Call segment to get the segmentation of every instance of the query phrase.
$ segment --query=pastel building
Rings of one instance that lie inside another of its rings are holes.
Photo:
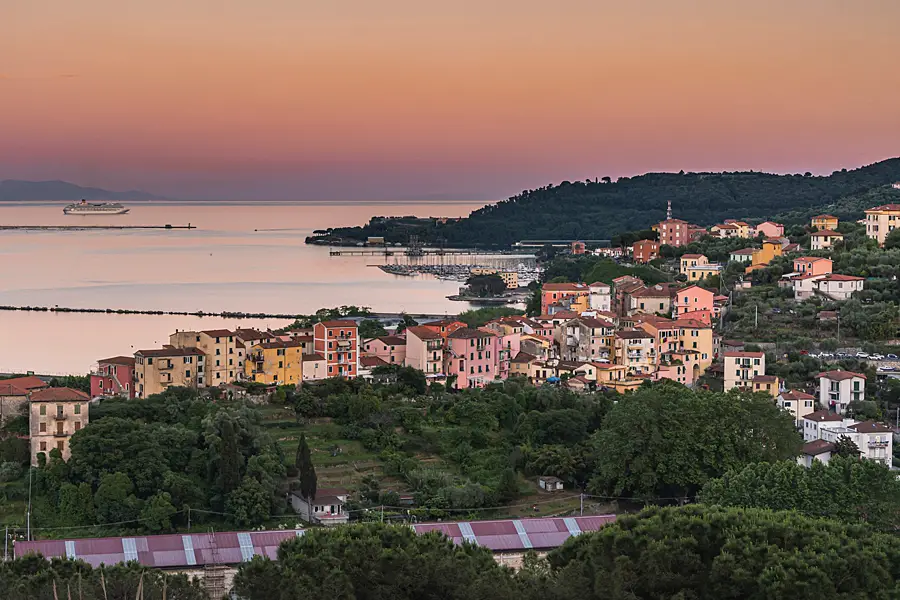
[[[438,331],[426,326],[413,326],[406,329],[406,348],[405,365],[422,371],[427,375],[435,376],[441,374],[445,374],[444,367],[444,339]],[[454,332],[460,330],[454,328]]]
[[[134,384],[135,368],[135,357],[119,356],[99,360],[96,371],[90,375],[91,398],[118,396],[133,399],[136,393]]]
[[[689,267],[695,267],[710,264],[706,256],[702,254],[683,254],[680,259],[680,272],[685,274]]]
[[[900,204],[887,204],[866,210],[865,213],[866,232],[868,237],[877,241],[880,246],[884,244],[886,238],[890,232],[900,225]]]
[[[736,388],[742,388],[751,389],[754,377],[765,374],[765,354],[761,352],[725,352],[724,357],[724,392]]]
[[[69,444],[71,436],[89,423],[89,396],[81,391],[62,387],[64,388],[47,388],[29,392],[29,423],[32,466],[38,466],[38,455],[43,453],[48,460],[49,453],[56,448],[61,454],[63,460],[68,460],[71,455]]]
[[[245,379],[268,385],[301,385],[303,377],[303,364],[302,343],[296,339],[261,342],[251,347],[244,363]]]
[[[363,352],[366,356],[377,357],[381,359],[388,364],[404,364],[406,357],[406,338],[398,335],[389,335],[365,340],[363,343]]]
[[[843,241],[844,237],[841,233],[831,230],[818,230],[811,234],[811,250],[823,250],[832,248],[835,243]]]
[[[178,348],[171,346],[166,346],[160,349],[138,350],[135,354],[135,376],[136,398],[144,398],[161,393],[170,387],[188,387],[195,388],[208,386],[205,352],[197,348]]]
[[[816,402],[814,396],[797,390],[791,390],[786,392],[781,392],[776,399],[776,404],[783,409],[791,414],[798,429],[802,428],[803,420],[807,415],[815,411],[815,406]]]
[[[757,235],[762,235],[766,238],[784,237],[784,225],[770,221],[766,221],[756,226],[755,231]]]
[[[851,402],[859,402],[865,399],[866,376],[864,374],[840,370],[834,370],[819,373],[817,377],[819,385],[819,405],[839,414],[844,414]]]
[[[811,226],[819,230],[833,230],[837,228],[839,223],[839,219],[833,215],[825,214],[814,216],[811,220]]]
[[[632,245],[632,256],[635,263],[647,263],[659,257],[659,242],[652,240],[639,240]]]
[[[235,332],[226,329],[200,331],[177,331],[170,336],[170,346],[177,348],[197,348],[206,355],[205,385],[211,387],[229,383],[243,378],[244,370],[245,346],[243,342],[238,342]]]
[[[359,345],[358,340],[358,327],[356,322],[351,320],[330,320],[314,324],[313,331],[315,352],[325,357],[327,376],[331,377],[354,378],[358,376]]]
[[[551,305],[558,304],[565,300],[573,301],[578,296],[587,298],[590,294],[590,288],[587,284],[579,283],[545,283],[542,287],[542,314],[548,313]]]
[[[499,353],[500,349],[498,336],[492,332],[477,329],[465,328],[453,332],[447,339],[447,351],[445,357],[445,371],[447,376],[456,375],[455,388],[462,389],[476,387],[482,387],[499,378]]]
[[[667,245],[675,247],[686,245],[691,241],[689,230],[689,223],[679,219],[670,218],[658,224],[659,242],[660,245]]]
[[[833,263],[831,259],[820,257],[812,257],[805,256],[793,259],[793,268],[794,272],[806,275],[826,275],[832,273],[832,267]]]
[[[714,310],[714,302],[715,294],[711,291],[696,285],[691,285],[676,292],[674,311],[674,317],[681,317],[695,318],[706,323],[708,326],[711,322],[711,317]]]

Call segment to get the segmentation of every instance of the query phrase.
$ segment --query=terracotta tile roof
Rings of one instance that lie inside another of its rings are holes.
[[[858,423],[849,427],[860,433],[879,433],[892,432],[891,428],[885,424],[870,420]]]
[[[752,378],[752,382],[767,383],[773,383],[777,382],[778,378],[773,375],[757,375]]]
[[[36,376],[25,376],[23,377],[17,377],[8,379],[0,380],[0,384],[10,385],[24,391],[29,391],[35,389],[39,389],[48,387],[48,384]]]
[[[28,393],[28,391],[22,388],[16,387],[15,385],[0,381],[0,397],[5,396],[11,397],[16,396],[26,396]]]
[[[830,259],[822,257],[802,256],[803,257],[793,258],[794,262],[808,262],[827,261],[831,262]]]
[[[900,204],[887,204],[868,209],[869,210],[863,211],[867,213],[869,212],[884,211],[900,211]]]
[[[751,256],[757,250],[753,248],[746,248],[744,249],[736,250],[731,252],[730,255]]]
[[[843,237],[843,234],[835,231],[825,229],[827,230],[820,230],[811,234],[814,237],[818,236],[821,237]]]
[[[448,335],[448,338],[455,339],[471,339],[491,337],[496,337],[493,332],[484,331],[480,329],[474,329],[466,327],[456,330]]]
[[[841,415],[827,410],[818,410],[803,417],[804,419],[816,422],[841,422],[843,419]]]
[[[828,452],[834,451],[834,444],[820,439],[803,444],[802,449],[802,453],[809,456],[814,456]]]
[[[740,228],[736,225],[730,224],[723,224],[719,225],[714,226],[720,230],[723,229],[738,229]]]
[[[614,324],[608,321],[603,320],[591,317],[583,317],[583,316],[573,320],[579,321],[586,326],[592,328],[615,328]]]
[[[545,283],[542,287],[542,291],[554,291],[565,292],[563,291],[573,292],[580,291],[589,292],[589,286],[582,283]]]
[[[437,327],[445,327],[450,325],[457,324],[464,325],[464,323],[455,319],[442,319],[440,320],[432,321],[421,324],[424,326]]]
[[[512,360],[513,363],[526,364],[538,359],[537,357],[524,351],[520,351]]]
[[[642,330],[623,330],[616,332],[615,337],[622,339],[654,339],[654,337],[648,333]]]
[[[690,259],[705,258],[705,255],[701,254],[685,254],[680,258],[685,259]]]
[[[136,351],[134,356],[151,357],[167,357],[190,356],[205,356],[204,352],[196,348],[187,348],[165,347],[160,349],[140,350]]]
[[[442,339],[442,336],[437,332],[425,326],[412,326],[407,328],[407,332],[422,340],[431,339]]]
[[[821,282],[836,281],[840,282],[859,281],[864,281],[866,278],[832,273],[824,276],[820,281]]]
[[[119,356],[110,358],[98,360],[98,364],[109,364],[127,366],[134,366],[135,361],[133,356],[129,357],[125,356]]]
[[[393,335],[388,335],[375,338],[385,344],[391,346],[406,345],[406,338],[401,336]]]
[[[230,330],[226,329],[219,329],[215,330],[207,330],[200,332],[210,337],[226,337],[233,336],[234,332]]]
[[[689,318],[675,320],[673,326],[678,328],[693,329],[710,329],[712,326],[697,320]],[[693,311],[684,314],[687,315],[702,312],[708,313],[710,311]]]
[[[359,359],[360,365],[363,367],[373,368],[379,366],[384,366],[390,364],[382,359],[382,358],[374,356],[361,356]]]
[[[778,396],[784,400],[793,401],[798,401],[813,400],[816,398],[809,394],[796,390],[792,390],[783,393]]]
[[[816,375],[816,378],[826,378],[835,381],[841,381],[854,378],[861,378],[865,380],[866,375],[849,371],[837,370],[830,370],[832,371],[821,372]]]
[[[813,219],[838,219],[835,216],[827,214],[821,214],[823,215],[818,215],[811,218]]]
[[[238,328],[235,331],[235,336],[244,341],[254,341],[268,339],[273,336],[270,334],[261,332],[261,331],[253,329],[244,329]]]
[[[303,358],[303,362],[317,362],[326,360],[324,356],[320,354],[312,353],[314,354],[304,355]]]
[[[296,338],[288,340],[278,340],[270,342],[264,342],[257,345],[264,349],[276,349],[297,348],[302,347],[303,341],[299,339]]]
[[[319,323],[327,328],[357,328],[358,326],[356,322],[352,320],[330,320],[321,322]]]
[[[736,351],[731,352],[727,352],[723,355],[727,358],[762,358],[766,355],[762,352],[756,352]]]
[[[76,401],[85,401],[90,399],[89,395],[81,391],[65,387],[58,388],[48,388],[32,392],[29,397],[30,401],[34,402],[49,401],[53,402]]]
[[[656,285],[654,286],[645,288],[641,290],[638,290],[632,293],[632,297],[638,298],[643,297],[671,298],[675,290],[667,286]]]

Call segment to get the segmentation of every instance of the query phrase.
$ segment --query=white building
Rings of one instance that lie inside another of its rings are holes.
[[[811,235],[811,250],[819,250],[830,249],[835,242],[843,241],[844,237],[841,233],[831,230],[825,230],[815,231]]]
[[[818,410],[804,416],[801,420],[802,421],[801,432],[803,436],[804,442],[809,442],[822,439],[822,430],[828,427],[841,426],[843,419],[839,414],[826,410]]]
[[[815,411],[815,397],[800,391],[795,390],[791,390],[787,392],[783,392],[775,398],[778,406],[789,412],[792,416],[798,429],[802,428],[802,421],[805,416]]]
[[[836,370],[819,373],[817,377],[819,384],[819,403],[821,407],[831,410],[843,415],[851,402],[865,400],[865,393],[866,375],[848,371]]]
[[[819,461],[826,465],[829,463],[834,448],[834,444],[823,440],[813,440],[815,441],[806,442],[803,446],[800,454],[797,459],[798,464],[807,468],[811,467],[814,461]]]
[[[596,282],[589,285],[589,297],[590,307],[592,310],[610,312],[611,310],[611,286],[601,282]]]
[[[805,443],[804,452],[798,459],[799,463],[808,466],[815,460],[827,463],[834,445],[842,438],[846,438],[854,442],[860,451],[860,456],[869,460],[874,460],[885,464],[888,468],[892,468],[892,444],[893,432],[887,425],[873,421],[860,422],[845,418],[826,410],[821,410],[804,416],[802,431]],[[817,441],[827,442],[833,446],[829,447],[824,444],[812,444]]]
[[[819,293],[834,300],[843,301],[849,299],[854,292],[858,292],[863,290],[865,278],[833,273],[824,276],[815,280],[814,285]]]
[[[300,517],[308,522],[328,525],[345,524],[349,522],[349,514],[343,510],[349,495],[347,490],[340,488],[324,488],[316,491],[314,499],[310,502],[298,491],[291,494],[291,505]]]

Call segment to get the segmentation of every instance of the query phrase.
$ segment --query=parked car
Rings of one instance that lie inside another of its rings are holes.
[[[871,360],[875,360],[879,361],[885,359],[885,356],[877,353],[869,356],[870,361]]]
[[[898,356],[896,354],[890,353],[886,355],[886,359],[891,360],[898,360]]]
[[[863,352],[857,352],[855,355],[856,358],[863,359],[868,359],[869,357],[869,355],[867,353]]]

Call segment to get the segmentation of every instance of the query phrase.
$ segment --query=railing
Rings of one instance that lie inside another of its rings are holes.
[[[868,443],[868,447],[873,448],[880,448],[887,447],[890,443],[886,441],[869,441]]]
[[[174,368],[174,364],[170,361],[166,362],[168,363],[157,362],[158,370],[162,371],[165,370],[171,370]]]
[[[57,421],[63,421],[67,420],[67,416],[63,413],[56,413],[53,418]]]

